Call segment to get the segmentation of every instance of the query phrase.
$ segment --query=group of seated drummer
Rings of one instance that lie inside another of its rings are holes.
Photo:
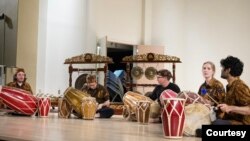
[[[242,61],[236,57],[228,56],[220,61],[221,67],[221,78],[225,79],[228,83],[225,91],[223,84],[218,80],[214,78],[215,70],[215,65],[209,61],[205,62],[202,66],[202,72],[205,82],[199,87],[198,94],[202,97],[212,106],[218,107],[217,118],[212,124],[226,124],[233,125],[250,124],[250,92],[249,87],[240,79],[241,73],[242,75],[244,65]],[[96,76],[94,75],[88,75],[86,79],[87,83],[83,86],[81,90],[86,92],[97,99],[96,100],[98,103],[97,113],[97,117],[106,118],[110,118],[114,113],[113,109],[109,108],[110,102],[109,98],[109,94],[105,87],[97,83]],[[169,89],[177,93],[177,94],[181,92],[179,86],[169,81],[172,77],[171,72],[166,69],[157,71],[157,80],[159,84],[155,87],[153,91],[149,97],[153,100],[158,101],[160,107],[163,107],[160,103],[160,96],[163,91]],[[30,85],[26,82],[26,78],[24,69],[18,69],[14,77],[14,81],[6,85],[19,88],[29,91],[32,95],[32,91]],[[159,118],[160,112],[158,115],[154,115],[153,119],[154,118]]]
[[[215,70],[215,65],[209,61],[204,63],[202,67],[202,72],[204,79],[205,77],[205,82],[199,87],[198,93],[202,97],[212,106],[218,107],[217,113],[217,119],[211,124],[218,125],[250,125],[250,90],[248,86],[240,79],[241,73],[242,75],[244,65],[242,61],[236,57],[229,56],[220,61],[221,67],[222,67],[221,72],[221,78],[226,79],[228,83],[226,86],[226,92],[223,85],[221,82],[214,78]],[[170,89],[178,94],[180,92],[180,88],[177,85],[170,82],[171,74],[169,71],[164,69],[157,72],[157,80],[159,85],[155,87],[152,94],[149,97],[154,100],[158,99],[158,102],[161,94],[165,89]]]
[[[114,114],[114,110],[111,108],[109,108],[110,102],[109,98],[109,94],[105,87],[97,83],[96,76],[94,75],[89,74],[86,78],[86,82],[87,82],[82,88],[81,90],[90,94],[90,96],[95,98],[98,104],[98,105],[95,118],[96,117],[105,118],[110,118]],[[13,78],[13,82],[8,83],[7,86],[8,86],[25,90],[30,94],[33,94],[30,84],[27,82],[26,81],[26,76],[25,72],[23,68],[18,68]],[[1,101],[0,102],[2,105]]]

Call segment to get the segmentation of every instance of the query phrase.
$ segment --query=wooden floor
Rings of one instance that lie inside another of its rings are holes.
[[[31,117],[19,116],[15,116],[3,114],[0,115],[0,140],[12,140],[10,141],[19,140],[47,141],[76,141],[80,140],[85,141],[167,141],[172,141],[170,140],[179,141],[201,141],[201,138],[189,137],[184,137],[180,139],[168,139],[163,137],[162,129],[162,125],[158,123],[151,123],[144,125],[138,123],[125,120],[121,115],[115,115],[110,119],[101,119],[97,118],[93,120],[87,120],[72,118],[68,119],[64,119],[58,118],[57,113],[50,113],[48,118],[41,118],[33,116]]]

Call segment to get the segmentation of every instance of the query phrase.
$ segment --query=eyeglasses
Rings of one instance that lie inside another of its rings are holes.
[[[164,77],[161,76],[157,76],[157,79],[162,78]]]

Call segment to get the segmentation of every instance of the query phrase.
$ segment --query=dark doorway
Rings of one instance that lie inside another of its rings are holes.
[[[108,75],[107,84],[107,88],[110,94],[111,99],[109,99],[113,102],[121,102],[124,95],[127,91],[126,90],[126,63],[122,63],[122,59],[126,56],[130,56],[133,55],[133,51],[134,47],[133,45],[130,45],[112,42],[108,42],[107,45],[107,56],[113,59],[114,64],[109,64],[108,67],[109,70]]]

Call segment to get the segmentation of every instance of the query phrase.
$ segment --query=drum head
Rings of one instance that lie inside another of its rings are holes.
[[[195,136],[196,134],[196,129],[201,129],[203,124],[206,125],[207,125],[211,124],[210,113],[210,109],[203,104],[199,103],[195,103],[193,104],[192,104],[185,106],[185,117],[186,115],[184,130],[184,134],[187,136]]]
[[[89,74],[82,74],[76,79],[75,84],[75,88],[79,90],[81,89],[86,82],[86,76]]]

